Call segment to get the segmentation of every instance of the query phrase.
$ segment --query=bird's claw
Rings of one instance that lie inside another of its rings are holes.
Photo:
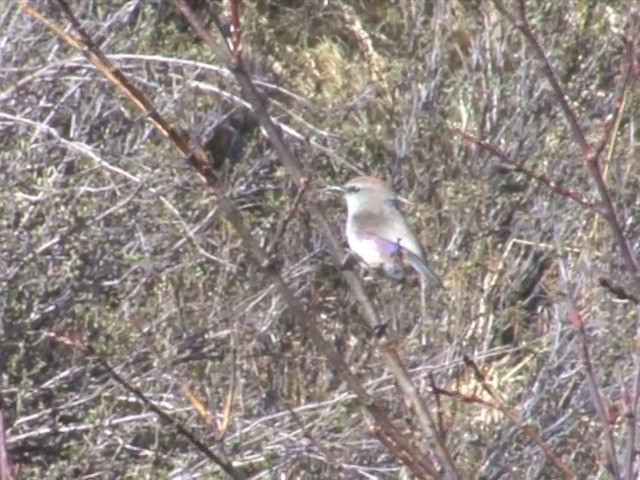
[[[351,252],[347,252],[347,253],[343,259],[340,266],[341,270],[353,270],[357,262],[355,257]]]

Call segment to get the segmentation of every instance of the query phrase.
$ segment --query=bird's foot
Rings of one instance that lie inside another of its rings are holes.
[[[352,252],[347,252],[347,253],[343,259],[340,266],[341,270],[353,270],[357,263],[357,259],[355,257]]]
[[[400,282],[403,282],[405,279],[405,270],[399,262],[390,262],[385,264],[381,268],[382,272],[388,277]]]
[[[386,336],[388,332],[389,324],[385,322],[383,323],[377,324],[374,329],[375,338],[379,340]]]

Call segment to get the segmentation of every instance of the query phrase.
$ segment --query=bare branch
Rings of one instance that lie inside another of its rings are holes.
[[[594,374],[592,363],[590,357],[587,337],[584,321],[579,311],[574,290],[570,282],[568,269],[563,258],[559,257],[559,272],[567,293],[570,321],[572,327],[578,336],[579,342],[579,349],[578,353],[589,385],[592,400],[595,406],[601,426],[605,435],[605,442],[610,468],[616,479],[620,478],[620,467],[617,457],[615,444],[611,427],[611,421],[609,412],[603,401],[602,395]]]
[[[599,151],[594,151],[587,141],[574,110],[569,104],[563,89],[556,76],[553,69],[527,19],[525,0],[518,0],[518,18],[508,12],[501,0],[492,0],[496,7],[523,35],[532,49],[542,68],[543,73],[549,82],[551,86],[557,101],[560,106],[569,125],[574,140],[580,149],[586,166],[597,188],[604,210],[603,214],[609,225],[623,257],[633,276],[634,294],[640,297],[640,268],[636,257],[631,248],[618,219],[618,215],[603,177],[601,169],[598,161]],[[627,74],[623,84],[622,97],[629,86],[634,76],[635,56],[627,55],[629,63],[627,67]],[[605,133],[605,139],[609,136]]]

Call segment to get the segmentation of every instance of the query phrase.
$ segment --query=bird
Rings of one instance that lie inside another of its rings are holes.
[[[385,181],[373,176],[359,176],[342,185],[330,185],[325,190],[341,193],[344,197],[347,207],[347,218],[345,232],[350,250],[368,267],[375,270],[380,270],[390,278],[401,281],[405,278],[405,264],[409,265],[426,281],[433,278],[438,286],[442,286],[442,281],[427,262],[423,248],[409,227],[405,218],[398,207],[399,202],[409,202],[396,194]]]

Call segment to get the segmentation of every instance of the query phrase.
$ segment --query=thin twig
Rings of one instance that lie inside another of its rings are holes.
[[[251,105],[273,147],[295,182],[301,188],[305,180],[301,164],[284,141],[281,131],[273,122],[267,110],[266,102],[262,94],[258,91],[244,66],[241,58],[233,58],[233,52],[221,52],[218,43],[187,4],[185,0],[173,0],[176,5],[189,21],[201,38],[215,50],[216,54],[227,61],[246,99]],[[429,422],[427,418],[428,409],[424,398],[416,393],[411,380],[397,358],[397,353],[391,349],[382,347],[380,350],[387,364],[403,390],[405,397],[409,399],[417,414],[421,419],[420,424],[427,438],[437,437],[436,432],[428,428]],[[363,308],[373,330],[382,323],[377,312],[366,295],[361,282],[351,271],[340,270],[355,297]],[[345,256],[344,251],[337,236],[332,230],[322,210],[315,203],[307,203],[308,208],[329,240],[337,266]],[[453,479],[458,477],[455,466],[442,444],[437,444],[436,448],[443,457],[439,459],[444,465],[447,477]],[[216,13],[210,9],[215,24],[224,36],[224,27]],[[387,423],[382,428],[398,442],[396,427],[386,430],[392,425]],[[298,306],[295,297],[284,296],[285,301],[297,310]],[[252,241],[252,237],[246,232],[238,232],[242,238],[246,240],[245,245]],[[373,402],[372,398],[363,396],[360,389],[356,392],[362,401]],[[249,248],[256,255],[263,253],[254,247]],[[221,207],[226,199],[221,198]],[[278,277],[278,287],[282,280]]]
[[[627,66],[621,86],[619,95],[615,103],[614,112],[610,121],[605,124],[604,132],[594,155],[594,160],[597,161],[604,150],[608,145],[608,159],[612,156],[616,143],[616,133],[618,130],[622,119],[622,115],[627,104],[628,96],[631,87],[637,75],[634,68],[635,56],[634,46],[632,41],[628,40],[625,42]]]
[[[414,458],[409,455],[396,444],[379,428],[370,425],[370,430],[375,437],[397,458],[399,458],[419,479],[436,478],[440,477],[436,472],[425,470],[420,463],[416,462]]]
[[[518,416],[489,384],[486,380],[484,375],[479,368],[475,361],[470,356],[466,355],[463,358],[465,365],[471,368],[477,381],[478,381],[486,393],[488,393],[496,402],[495,404],[480,402],[497,409],[518,426],[521,431],[531,440],[536,443],[551,462],[564,474],[565,478],[575,479],[577,476],[576,472],[562,461],[544,441],[538,431],[532,426],[521,421]]]
[[[184,437],[203,454],[217,465],[233,479],[244,479],[247,477],[235,468],[230,462],[214,453],[211,449],[192,432],[153,402],[139,389],[131,384],[115,370],[105,358],[100,355],[91,343],[83,340],[57,334],[52,332],[47,332],[47,337],[85,352],[107,371],[112,378],[126,390],[132,394],[166,423],[172,426],[180,435]]]
[[[637,352],[634,356],[634,368],[635,372],[632,387],[631,393],[626,393],[623,397],[623,403],[624,413],[627,423],[627,443],[623,466],[625,474],[623,478],[627,479],[636,478],[634,475],[634,466],[638,453],[635,443],[637,427],[637,417],[636,413],[638,409],[638,403],[640,395],[640,356]],[[638,339],[640,337],[636,334]],[[640,347],[638,344],[636,348]]]
[[[223,419],[221,423],[218,427],[218,433],[216,436],[216,441],[222,441],[227,433],[229,425],[231,424],[231,420],[233,409],[233,403],[235,396],[237,381],[237,376],[236,372],[237,368],[237,354],[235,345],[235,341],[231,348],[231,358],[232,370],[230,376],[230,383],[223,413]]]
[[[594,151],[587,141],[583,131],[579,124],[576,113],[571,107],[549,61],[542,48],[527,19],[525,0],[518,0],[518,14],[517,18],[507,10],[501,0],[492,0],[495,6],[523,35],[532,49],[541,66],[543,73],[547,79],[569,125],[574,140],[580,149],[587,168],[596,185],[604,210],[603,214],[609,225],[624,259],[633,276],[634,294],[640,297],[640,267],[637,259],[631,248],[617,217],[617,213],[602,174],[598,159],[599,155],[598,150]],[[634,60],[632,56],[628,68],[635,79]]]
[[[589,209],[601,214],[604,213],[598,209],[594,203],[584,197],[581,193],[558,184],[551,179],[545,174],[541,173],[537,173],[528,169],[510,158],[503,150],[491,143],[481,139],[467,132],[461,130],[453,127],[453,131],[469,142],[486,151],[498,158],[503,162],[501,165],[515,172],[521,173],[526,176],[549,188],[553,192],[563,197],[568,198]]]
[[[231,52],[236,62],[241,62],[243,48],[242,41],[242,32],[240,18],[240,0],[229,1],[230,7],[231,33]]]
[[[436,406],[438,431],[444,437],[446,434],[442,409],[442,404],[439,390],[436,386],[434,374],[430,372],[428,375],[430,385],[432,393],[434,393]]]
[[[605,128],[603,137],[594,151],[587,141],[574,110],[569,104],[562,88],[527,19],[526,5],[524,0],[518,0],[517,18],[508,11],[500,0],[492,0],[496,7],[524,36],[539,62],[569,125],[574,140],[580,149],[588,171],[594,182],[602,203],[604,217],[609,225],[622,256],[632,275],[633,294],[628,295],[634,298],[640,298],[640,269],[637,258],[633,252],[618,218],[617,212],[606,184],[599,161],[602,152],[609,144],[609,156],[613,151],[616,132],[619,126],[627,95],[639,74],[638,63],[635,56],[633,34],[624,39],[626,51],[626,70],[612,120]],[[593,400],[605,432],[606,445],[610,463],[615,478],[620,478],[620,470],[615,450],[615,445],[604,406],[595,381],[590,361],[583,321],[577,309],[574,296],[570,292],[570,311],[572,323],[580,339],[580,354],[591,388]],[[636,432],[635,423],[640,388],[636,388],[640,371],[636,361],[637,374],[634,381],[633,398],[628,403],[634,409],[628,414],[634,416],[633,427],[628,428],[628,442],[625,463],[625,478],[632,478],[634,460],[636,456],[635,440]],[[561,259],[560,263],[561,271],[565,269]],[[568,291],[570,286],[567,279]]]
[[[273,255],[284,234],[289,223],[298,210],[300,202],[308,187],[309,183],[306,179],[303,179],[302,185],[299,189],[291,205],[278,222],[276,229],[271,241],[265,250],[268,255]]]
[[[411,380],[395,349],[391,347],[391,343],[387,342],[382,347],[382,351],[386,353],[386,358],[392,367],[392,372],[401,371],[403,375],[396,375],[396,379],[400,384],[402,390],[412,405],[416,413],[418,419],[424,432],[431,432],[440,460],[443,462],[448,478],[456,474],[453,459],[446,445],[444,436],[439,433],[437,426],[430,412],[422,400],[422,397]]]
[[[603,278],[599,278],[598,283],[604,288],[614,295],[617,298],[621,300],[627,300],[632,302],[636,304],[636,305],[640,305],[640,299],[628,292],[622,287],[611,282],[607,278],[601,277]]]
[[[565,286],[569,310],[570,323],[577,335],[578,341],[578,354],[584,370],[593,402],[605,436],[605,443],[608,458],[611,470],[616,479],[620,478],[620,469],[617,457],[615,443],[611,426],[610,415],[603,401],[601,392],[595,377],[589,351],[587,336],[583,319],[578,309],[576,297],[574,289],[569,280],[568,268],[563,258],[559,257],[558,264],[560,276]]]
[[[62,28],[46,19],[23,1],[21,6],[25,12],[45,25],[71,46],[78,49],[119,89],[124,93],[143,111],[147,114],[154,125],[167,136],[185,156],[189,164],[195,169],[202,180],[217,195],[221,212],[234,227],[243,241],[251,256],[260,267],[262,272],[270,279],[289,306],[298,324],[304,329],[321,352],[334,366],[374,419],[379,427],[394,439],[396,445],[419,464],[421,471],[431,471],[433,476],[439,476],[435,468],[425,456],[410,443],[390,420],[384,410],[374,401],[337,352],[324,338],[316,326],[315,319],[305,309],[274,268],[263,250],[258,247],[234,204],[229,199],[220,185],[206,153],[200,145],[190,145],[187,136],[171,126],[157,111],[141,92],[133,86],[119,70],[109,62],[105,56],[82,28],[64,0],[57,0],[66,15],[81,37],[81,41],[65,32]],[[259,95],[249,76],[240,68],[244,88],[248,86],[254,108],[261,113],[261,121],[271,136],[275,134],[275,145],[277,149],[284,149],[289,153],[288,165],[294,168],[294,178],[300,187],[302,178],[301,170],[297,161],[290,162],[293,157],[282,140],[280,132],[270,119]],[[360,287],[359,293],[371,318],[377,318],[377,314],[365,296],[361,285],[355,276],[351,273],[351,281],[356,282],[354,288]],[[196,20],[201,36],[205,31],[203,39],[212,38],[184,2],[176,2],[185,11],[191,12],[190,20]],[[337,237],[333,235],[324,216],[317,210],[337,251],[341,248]],[[448,478],[458,478],[454,470]],[[236,66],[235,74],[240,66],[235,62],[229,63]],[[225,58],[230,60],[228,51]]]

